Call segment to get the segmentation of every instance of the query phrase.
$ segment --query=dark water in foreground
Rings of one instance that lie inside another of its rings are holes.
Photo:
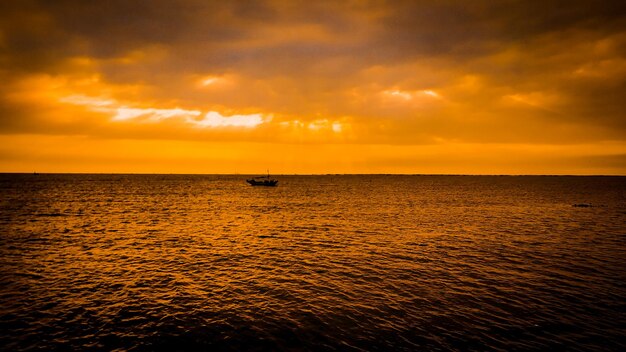
[[[283,176],[277,188],[257,188],[246,185],[241,176],[135,175],[0,175],[0,351],[28,350],[388,350],[626,350],[626,177],[337,176]],[[576,203],[592,203],[593,207],[572,207]]]

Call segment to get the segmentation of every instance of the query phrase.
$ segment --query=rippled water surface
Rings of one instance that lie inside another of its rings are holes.
[[[136,175],[11,175],[0,175],[0,351],[28,350],[397,350],[626,350],[626,177],[339,176],[281,176],[278,188],[247,186],[244,176]],[[591,207],[573,207],[583,203]]]

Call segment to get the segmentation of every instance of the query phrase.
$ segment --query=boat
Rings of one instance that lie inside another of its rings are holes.
[[[246,180],[247,183],[253,186],[276,186],[278,182],[278,180],[272,179],[270,178],[269,171],[268,172],[267,176],[262,176],[249,179]]]

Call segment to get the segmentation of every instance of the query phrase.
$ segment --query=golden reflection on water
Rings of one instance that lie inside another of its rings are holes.
[[[623,201],[626,190],[625,178],[378,176],[282,176],[278,188],[257,188],[246,185],[242,176],[104,175],[2,175],[3,264],[2,314],[7,333],[2,335],[3,346],[13,350],[33,348],[54,349],[116,348],[243,349],[400,349],[526,349],[570,346],[573,338],[581,348],[620,347],[617,303],[624,294],[624,222]],[[571,207],[580,201],[598,205],[590,208]]]

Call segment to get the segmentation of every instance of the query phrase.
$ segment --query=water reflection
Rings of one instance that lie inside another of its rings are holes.
[[[4,175],[0,176],[2,237],[2,334],[0,342],[3,350],[45,349],[234,350],[384,350],[434,350],[623,349],[620,308],[626,294],[624,252],[626,179],[622,178],[386,176],[282,176],[280,187],[249,187],[240,176],[109,175]],[[603,206],[571,207],[581,202]]]

